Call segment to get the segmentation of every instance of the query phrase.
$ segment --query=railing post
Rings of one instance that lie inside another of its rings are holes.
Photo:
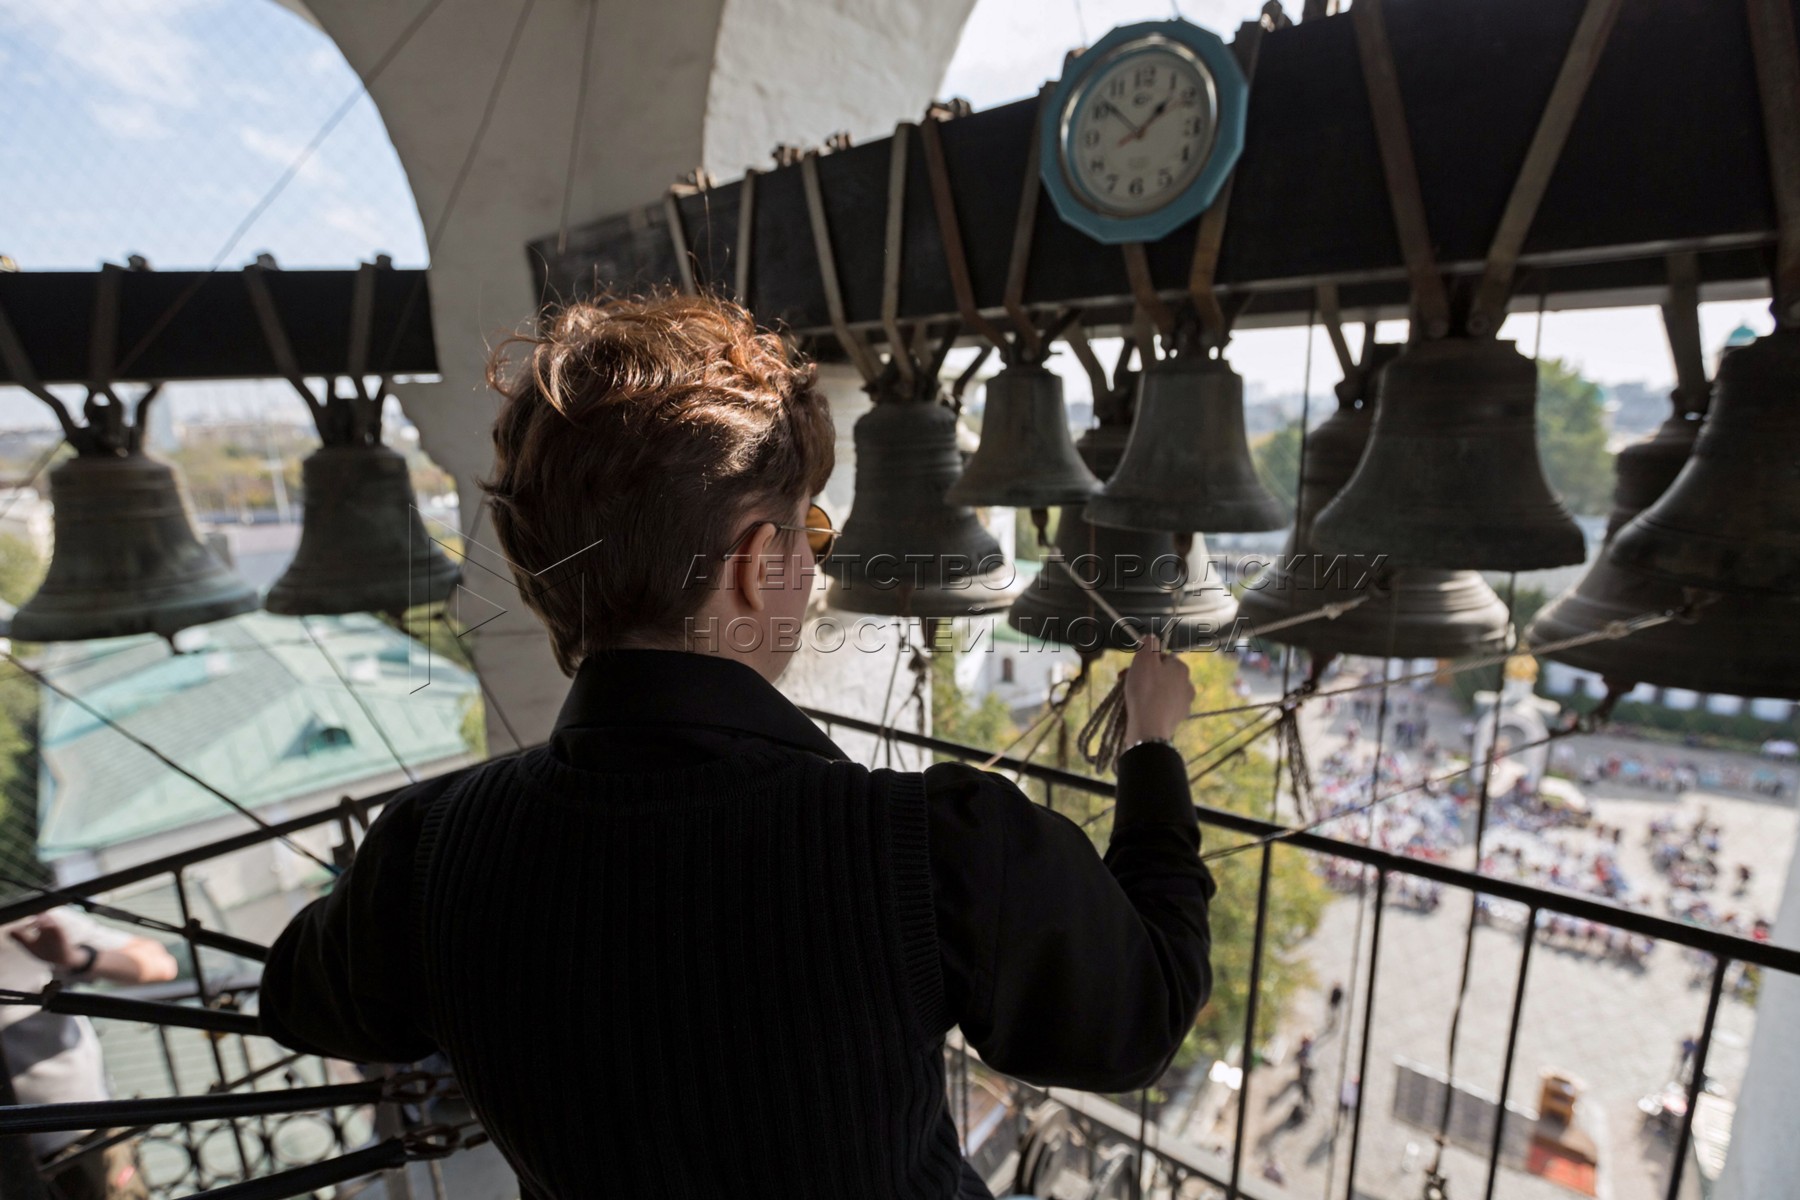
[[[1489,1169],[1484,1195],[1486,1200],[1493,1200],[1497,1183],[1499,1161],[1503,1143],[1507,1112],[1506,1104],[1514,1068],[1517,1044],[1527,983],[1527,973],[1536,936],[1537,920],[1540,910],[1534,906],[1528,910],[1511,1014],[1498,1099],[1495,1128],[1491,1144]]]
[[[1376,984],[1385,899],[1386,871],[1377,870],[1369,966],[1365,993],[1363,1030],[1359,1052],[1357,1083],[1357,1101],[1352,1114],[1352,1130],[1346,1181],[1345,1200],[1354,1200],[1356,1171],[1360,1142],[1362,1119],[1368,1096],[1368,1068],[1375,1004]]]
[[[1255,1061],[1255,1035],[1263,949],[1265,937],[1272,862],[1272,844],[1265,842],[1262,847],[1261,860],[1245,1023],[1238,1104],[1231,1169],[1226,1200],[1234,1200],[1238,1197],[1247,1124],[1250,1089]]]
[[[1687,1103],[1670,1166],[1667,1200],[1678,1200],[1698,1099],[1702,1092],[1708,1055],[1713,1035],[1726,972],[1731,960],[1721,956],[1716,960],[1702,1032],[1693,1057],[1687,1095]]]
[[[0,1135],[0,1196],[13,1200],[48,1200],[48,1194],[39,1172],[37,1159],[26,1135]],[[12,1086],[10,1068],[0,1046],[0,1108],[19,1104]]]
[[[1139,1111],[1140,1119],[1137,1136],[1134,1166],[1132,1194],[1133,1200],[1143,1200],[1144,1170],[1146,1163],[1146,1149],[1148,1114],[1148,1086],[1140,1090]]]
[[[194,974],[197,998],[202,1008],[212,1008],[213,996],[207,983],[200,946],[192,934],[198,924],[192,912],[184,868],[172,872],[188,952]],[[242,1128],[236,1118],[228,1120],[244,1180],[250,1179],[254,1172],[245,1146]],[[219,1037],[207,1034],[205,1038],[215,1066],[216,1082],[223,1089],[229,1078],[226,1071]]]

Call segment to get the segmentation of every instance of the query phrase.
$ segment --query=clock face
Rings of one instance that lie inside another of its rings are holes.
[[[1156,34],[1120,45],[1091,68],[1084,81],[1069,98],[1061,117],[1060,147],[1064,177],[1085,202],[1098,211],[1119,217],[1134,217],[1156,212],[1182,195],[1206,164],[1216,133],[1218,106],[1213,74],[1191,48]]]

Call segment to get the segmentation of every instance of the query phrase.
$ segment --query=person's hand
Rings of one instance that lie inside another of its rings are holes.
[[[70,943],[67,933],[54,915],[43,914],[31,919],[20,927],[8,931],[10,936],[34,956],[54,967],[71,967],[82,956],[75,946]]]
[[[1180,723],[1189,714],[1195,693],[1186,665],[1175,654],[1162,652],[1158,637],[1146,635],[1125,674],[1124,697],[1126,709],[1124,746],[1128,747],[1148,738],[1172,739]]]

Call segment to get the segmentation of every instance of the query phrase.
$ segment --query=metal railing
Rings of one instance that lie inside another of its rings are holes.
[[[1384,920],[1391,880],[1404,877],[1523,906],[1526,914],[1508,1020],[1497,1116],[1487,1153],[1485,1197],[1492,1200],[1497,1186],[1506,1121],[1504,1101],[1512,1084],[1533,948],[1546,915],[1589,922],[1708,955],[1712,961],[1705,1015],[1691,1060],[1685,1107],[1676,1133],[1665,1194],[1669,1200],[1680,1197],[1696,1111],[1728,971],[1735,963],[1800,976],[1800,951],[1665,918],[1577,894],[1546,889],[1293,828],[1232,811],[1196,805],[1201,827],[1246,835],[1242,850],[1259,854],[1258,885],[1236,1121],[1227,1170],[1162,1139],[1148,1138],[1148,1121],[1119,1120],[1120,1106],[1075,1106],[1073,1120],[1093,1141],[1126,1140],[1142,1165],[1140,1179],[1126,1194],[1136,1199],[1157,1179],[1176,1196],[1189,1181],[1197,1181],[1232,1197],[1257,1192],[1244,1178],[1248,1099],[1258,1060],[1258,997],[1268,919],[1273,851],[1281,845],[1355,863],[1374,874],[1372,928],[1367,958],[1362,965],[1364,987],[1357,1078],[1367,1085]],[[955,760],[987,762],[990,751],[822,710],[804,710],[830,733],[840,728],[891,739]],[[1044,785],[1046,803],[1054,806],[1057,790],[1110,799],[1117,795],[1113,783],[1049,765],[1004,756],[993,765]],[[1340,1195],[1355,1200],[1365,1102],[1352,1108],[1347,1170]],[[1066,1094],[1017,1084],[1023,1094],[1071,1102]]]
[[[188,1154],[195,1169],[160,1194],[178,1194],[185,1188],[232,1185],[216,1195],[290,1196],[381,1170],[405,1193],[397,1169],[410,1159],[441,1156],[463,1142],[439,1127],[404,1127],[391,1119],[392,1110],[419,1098],[392,1080],[319,1089],[344,1077],[314,1072],[284,1101],[235,1093],[223,1045],[256,1037],[239,1012],[249,986],[209,987],[199,951],[208,945],[242,954],[256,948],[200,924],[189,906],[187,873],[200,863],[335,823],[341,833],[335,857],[346,864],[371,814],[401,789],[396,788],[69,886],[0,904],[0,924],[22,919],[81,897],[98,897],[166,876],[177,890],[184,922],[181,931],[197,980],[187,1006],[66,991],[40,997],[46,1005],[103,1018],[153,1022],[166,1041],[172,1028],[204,1026],[214,1076],[204,1114],[160,1101],[117,1101],[104,1115],[130,1134],[146,1130]],[[1591,922],[1711,956],[1707,1012],[1693,1054],[1686,1109],[1676,1135],[1666,1194],[1677,1197],[1728,968],[1737,963],[1800,976],[1800,952],[1606,903],[1291,828],[1235,812],[1197,805],[1202,826],[1246,837],[1241,848],[1260,857],[1236,1122],[1230,1153],[1224,1165],[1158,1132],[1141,1106],[1138,1113],[1111,1101],[1005,1080],[998,1087],[1018,1105],[1012,1124],[1042,1147],[1046,1112],[1085,1145],[1097,1197],[1188,1196],[1196,1186],[1231,1197],[1261,1194],[1260,1184],[1244,1177],[1247,1128],[1244,1110],[1258,1062],[1256,1013],[1269,912],[1272,856],[1279,845],[1356,864],[1373,875],[1371,936],[1363,976],[1359,1078],[1367,1080],[1383,930],[1391,880],[1404,877],[1524,906],[1531,931],[1545,914]],[[1091,797],[1113,798],[1114,784],[1093,777],[836,713],[808,709],[829,733],[841,728],[893,740],[946,758],[985,762],[1042,784],[1051,802],[1059,790]],[[269,1119],[306,1111],[344,1112],[351,1102],[391,1114],[359,1147],[338,1121],[323,1161],[296,1167],[277,1153]],[[1524,936],[1509,1017],[1500,1095],[1503,1101],[1511,1082],[1535,936]],[[952,1113],[959,1087],[966,1106],[972,1071],[996,1078],[956,1041],[951,1042]],[[1354,1200],[1364,1104],[1353,1110],[1342,1196]],[[0,1106],[0,1146],[22,1146],[28,1113]],[[1493,1197],[1500,1163],[1504,1116],[1496,1119],[1487,1158],[1486,1196]],[[223,1170],[201,1143],[227,1129],[236,1170]],[[78,1114],[39,1114],[33,1120],[74,1120]],[[969,1133],[966,1115],[957,1116],[960,1130]]]
[[[111,1063],[125,1032],[149,1031],[132,1045],[138,1095],[97,1104],[0,1106],[0,1188],[9,1200],[37,1200],[42,1180],[121,1143],[130,1147],[148,1192],[158,1200],[193,1194],[288,1196],[402,1166],[409,1157],[425,1157],[443,1149],[430,1135],[408,1139],[396,1110],[432,1098],[431,1081],[414,1076],[367,1077],[350,1064],[289,1051],[262,1036],[252,1005],[266,948],[200,922],[190,872],[204,864],[321,827],[338,826],[337,861],[346,865],[372,813],[401,789],[397,787],[61,888],[46,888],[0,904],[0,926],[70,904],[172,941],[190,976],[169,984],[99,991],[53,984],[40,993],[0,993],[0,1003],[36,1004],[46,1011],[103,1021],[102,1048]],[[103,899],[156,881],[171,887],[181,924],[149,919]],[[36,1165],[25,1145],[28,1134],[93,1130]],[[203,949],[236,957],[252,967],[225,973],[203,960]],[[33,1165],[40,1179],[25,1178]]]

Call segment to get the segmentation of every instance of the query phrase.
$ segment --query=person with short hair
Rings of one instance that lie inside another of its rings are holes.
[[[297,916],[271,950],[260,999],[263,1027],[291,1047],[354,1060],[409,1061],[443,1051],[481,1122],[532,1197],[654,1196],[975,1198],[991,1194],[962,1157],[946,1097],[945,1034],[954,1026],[990,1066],[1033,1082],[1115,1093],[1149,1085],[1166,1069],[1210,992],[1207,874],[1184,761],[1169,742],[1194,698],[1186,666],[1149,639],[1125,673],[1126,722],[1109,847],[1103,857],[1076,824],[1034,803],[1006,778],[954,762],[907,773],[859,766],[777,690],[835,531],[814,502],[833,466],[834,431],[812,368],[736,306],[707,297],[654,296],[569,306],[524,344],[525,362],[492,373],[501,396],[487,496],[497,537],[572,686],[545,745],[412,787],[390,802],[332,892]]]
[[[177,977],[177,963],[161,943],[106,927],[73,907],[61,907],[0,928],[0,988],[22,992],[40,992],[56,980],[76,983],[97,980],[126,984],[164,982]],[[0,1044],[17,1104],[88,1103],[111,1098],[100,1043],[91,1022],[85,1017],[50,1012],[34,1005],[0,1005]],[[107,1152],[90,1152],[46,1176],[46,1186],[54,1200],[95,1200],[145,1194],[129,1145],[120,1145]],[[44,1162],[85,1135],[77,1132],[31,1134],[31,1149]]]

